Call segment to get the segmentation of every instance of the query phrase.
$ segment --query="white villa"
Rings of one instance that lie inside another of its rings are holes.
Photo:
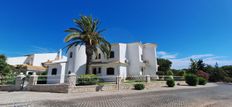
[[[112,44],[111,50],[110,57],[109,59],[106,58],[101,51],[98,51],[96,55],[95,53],[92,58],[92,64],[90,65],[90,69],[92,73],[97,75],[107,81],[113,81],[115,80],[109,77],[119,76],[123,78],[124,79],[127,77],[143,76],[148,75],[155,77],[158,70],[157,60],[156,49],[157,45],[156,44],[146,43],[148,44],[143,44],[139,42],[134,42],[136,43],[122,43]],[[83,44],[82,46],[78,45],[74,46],[68,50],[67,55],[67,60],[63,58],[59,58],[58,60],[54,60],[48,63],[47,62],[48,68],[48,76],[47,83],[64,83],[65,79],[65,75],[66,76],[71,73],[75,73],[77,75],[85,74],[86,64],[86,60],[85,47]],[[61,51],[60,51],[58,56],[61,56]]]
[[[60,57],[62,56],[58,56],[57,53],[42,53],[40,54],[33,54],[17,57],[13,57],[7,58],[7,62],[8,64],[13,66],[22,65],[27,67],[27,73],[25,74],[33,74],[35,72],[42,72],[47,71],[47,68],[46,63],[50,62],[51,61],[56,60]],[[64,59],[66,59],[66,57],[64,56],[61,57]]]

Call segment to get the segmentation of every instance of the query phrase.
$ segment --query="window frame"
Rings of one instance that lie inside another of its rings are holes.
[[[69,54],[69,58],[72,58],[73,56],[73,52],[70,52]]]
[[[53,68],[51,72],[51,75],[57,75],[57,70],[58,72],[57,68]],[[54,72],[55,72],[55,73],[54,74]]]
[[[110,67],[106,69],[106,75],[115,75],[115,68],[111,67]]]
[[[109,58],[115,58],[115,53],[116,52],[112,51],[111,50]]]

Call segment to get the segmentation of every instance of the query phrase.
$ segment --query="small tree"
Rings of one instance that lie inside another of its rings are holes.
[[[6,56],[2,55],[0,55],[0,81],[1,79],[0,83],[4,82],[2,81],[6,79],[4,78],[8,78],[12,76],[12,71],[10,66],[6,63],[6,58],[7,60]]]
[[[27,66],[23,65],[16,65],[18,66],[14,67],[14,72],[17,74],[23,73],[26,74],[27,70]]]
[[[158,65],[159,65],[157,74],[160,75],[167,75],[168,70],[170,70],[172,65],[172,62],[170,60],[161,58],[159,58],[157,59]]]
[[[191,71],[189,72],[195,74],[198,72],[196,71],[203,70],[205,69],[205,65],[207,65],[202,61],[204,60],[199,59],[201,60],[196,60],[190,59],[191,62],[189,71]]]
[[[170,70],[168,70],[167,75],[169,76],[173,76],[173,72]]]

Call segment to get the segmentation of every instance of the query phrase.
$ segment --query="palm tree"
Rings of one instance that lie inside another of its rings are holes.
[[[104,30],[99,30],[98,28],[99,24],[99,20],[98,19],[94,19],[90,16],[81,16],[80,19],[75,19],[73,20],[76,25],[76,27],[74,28],[70,28],[64,31],[69,33],[65,38],[65,42],[70,44],[66,45],[68,49],[72,47],[72,46],[81,45],[85,45],[86,49],[86,53],[85,51],[87,57],[86,62],[86,74],[90,74],[89,66],[90,66],[92,58],[92,55],[97,52],[98,47],[102,52],[108,58],[109,55],[111,50],[111,46],[109,42],[104,39],[101,34]]]

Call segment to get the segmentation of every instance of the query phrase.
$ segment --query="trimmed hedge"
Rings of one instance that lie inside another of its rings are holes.
[[[206,85],[207,84],[207,80],[205,78],[201,77],[198,78],[199,82],[199,85]]]
[[[80,75],[80,76],[77,80],[77,84],[80,85],[96,85],[99,81],[99,80],[98,76],[97,76],[93,74],[82,74],[84,75]]]
[[[197,86],[198,84],[198,77],[196,75],[192,74],[187,74],[185,77],[185,82],[190,86]]]
[[[170,87],[174,87],[175,85],[175,81],[172,79],[168,79],[166,82],[167,86]]]
[[[135,90],[143,90],[145,88],[144,84],[135,84],[134,87]]]

